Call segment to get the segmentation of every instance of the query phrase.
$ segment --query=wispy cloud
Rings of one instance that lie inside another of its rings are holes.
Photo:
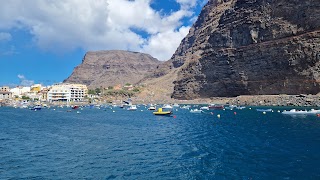
[[[2,51],[0,48],[0,56],[8,56],[20,53],[16,50],[15,46],[11,45],[8,47],[3,47]]]
[[[34,42],[41,48],[48,51],[71,51],[78,48],[86,50],[117,49],[137,51],[148,53],[161,60],[168,60],[175,51],[178,45],[183,38],[188,33],[188,29],[193,24],[183,24],[183,19],[188,18],[194,18],[193,8],[203,2],[203,0],[175,0],[181,5],[180,9],[169,14],[162,14],[161,11],[157,11],[151,7],[151,3],[155,0],[137,0],[133,1],[123,0],[61,0],[57,1],[47,0],[32,0],[28,1],[22,0],[11,0],[0,5],[0,29],[22,29],[27,30],[32,34]],[[147,33],[149,35],[146,37],[132,30],[137,29]],[[2,36],[7,36],[7,33]],[[10,37],[3,37],[8,39]]]
[[[0,32],[0,42],[3,41],[9,41],[13,38],[12,37],[10,33],[3,32]]]
[[[23,86],[30,86],[34,84],[34,80],[29,80],[23,75],[22,74],[18,74],[17,77],[18,77],[20,81],[20,85]]]

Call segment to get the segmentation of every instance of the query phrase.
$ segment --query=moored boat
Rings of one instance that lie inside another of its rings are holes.
[[[224,105],[218,104],[211,104],[207,107],[209,107],[209,109],[224,109]]]
[[[132,105],[130,106],[129,107],[127,110],[132,111],[138,110],[137,109],[136,105]]]
[[[209,107],[208,106],[204,106],[199,109],[201,110],[209,110]]]
[[[202,113],[202,110],[196,109],[192,109],[191,108],[190,113]]]
[[[36,110],[34,111],[40,110],[43,108],[39,105],[37,105],[29,109],[32,110]]]
[[[71,109],[78,109],[80,107],[76,105],[75,105],[71,107],[73,108]]]
[[[270,109],[256,109],[256,111],[261,112],[272,112],[274,110]]]
[[[157,109],[153,106],[151,106],[147,109],[150,110],[155,110]]]
[[[172,113],[172,111],[163,111],[163,108],[160,108],[156,111],[152,113],[155,115],[171,115]]]
[[[164,104],[162,108],[165,109],[172,109],[173,107],[169,104]]]
[[[319,114],[320,112],[320,110],[318,110],[312,109],[308,111],[306,110],[300,110],[292,109],[288,111],[286,110],[283,111],[282,114],[289,115],[300,115],[315,114]]]

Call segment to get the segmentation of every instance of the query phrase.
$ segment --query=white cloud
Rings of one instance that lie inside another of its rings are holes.
[[[30,80],[26,79],[27,78],[23,75],[19,74],[18,74],[17,78],[18,77],[20,81],[20,85],[23,86],[30,86],[34,84],[34,80]]]
[[[16,54],[19,54],[19,52],[17,51],[15,46],[12,45],[4,47],[0,46],[0,56],[8,56]]]
[[[197,2],[197,0],[176,0],[176,2],[180,4],[183,8],[188,8],[196,6]]]
[[[12,37],[10,33],[0,32],[0,42],[3,41],[10,41]]]
[[[149,5],[155,0],[136,0],[134,1],[122,0],[42,0],[11,0],[0,5],[0,30],[6,30],[19,29],[28,30],[33,37],[33,41],[42,49],[49,51],[58,52],[64,51],[67,52],[79,48],[86,50],[115,49],[138,51],[148,53],[161,60],[168,60],[174,52],[182,39],[187,33],[189,26],[183,26],[182,19],[187,17],[193,19],[193,13],[192,8],[197,5],[197,0],[176,0],[181,6],[180,10],[164,15],[154,9]],[[145,37],[131,30],[136,29],[146,32],[149,36]]]
[[[143,50],[144,52],[148,52],[156,57],[160,59],[169,59],[174,53],[178,46],[179,46],[181,40],[187,35],[190,28],[191,27],[184,27],[185,26],[182,27],[176,31],[171,31],[163,32],[153,35],[148,41],[144,47],[143,45]],[[164,52],[169,52],[166,54],[162,53]],[[180,41],[176,41],[176,39],[179,39]]]

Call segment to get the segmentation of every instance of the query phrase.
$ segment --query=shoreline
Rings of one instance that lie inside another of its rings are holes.
[[[301,94],[299,95],[242,95],[235,97],[220,97],[202,98],[191,100],[178,100],[174,99],[160,100],[154,100],[150,103],[161,104],[166,104],[170,103],[171,104],[175,103],[182,104],[226,104],[232,105],[253,106],[288,106],[311,107],[320,107],[320,95],[307,95]],[[145,99],[139,99],[134,98],[133,101],[142,104],[143,104],[149,101]]]
[[[220,104],[227,105],[250,106],[270,106],[279,107],[283,106],[304,107],[320,107],[320,95],[307,95],[301,94],[299,95],[243,95],[235,97],[220,97],[202,98],[190,100],[179,100],[167,98],[160,100],[152,100],[144,98],[139,97],[135,97],[131,98],[134,105],[135,104],[175,104],[173,103],[182,104]],[[87,100],[82,102],[73,102],[69,104],[65,102],[50,103],[46,102],[40,102],[43,104],[49,104],[54,106],[63,105],[86,105],[90,104]],[[0,104],[3,106],[12,106],[17,103],[9,102]],[[105,100],[101,100],[91,104],[107,104]],[[119,105],[122,103],[122,100],[114,100],[113,103]]]

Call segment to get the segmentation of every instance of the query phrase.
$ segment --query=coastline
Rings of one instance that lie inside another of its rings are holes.
[[[279,95],[242,95],[235,97],[222,97],[202,98],[191,100],[182,100],[170,99],[154,100],[150,103],[160,104],[164,104],[168,103],[173,104],[173,103],[184,104],[227,104],[233,105],[254,106],[288,106],[311,107],[320,107],[320,94],[314,95],[307,95],[303,94],[297,95],[286,95],[283,94]],[[132,98],[135,103],[142,104],[148,103],[151,101],[147,99]]]
[[[285,106],[308,107],[320,107],[320,94],[314,95],[309,95],[301,94],[299,95],[243,95],[235,97],[220,97],[202,98],[190,100],[180,100],[169,98],[169,97],[161,99],[154,99],[138,97],[131,97],[133,104],[175,104],[173,103],[182,104],[222,104],[227,105],[250,106],[275,106],[273,107],[281,106]],[[82,102],[73,102],[69,104],[65,102],[48,103],[48,105],[58,106],[61,105],[85,105],[90,104],[87,100]],[[17,103],[9,102],[5,102],[7,103],[2,102],[0,106],[13,106]],[[102,99],[91,104],[107,104],[107,100]],[[118,105],[122,104],[122,100],[113,100],[113,104],[117,104]],[[46,104],[46,102],[42,102],[40,103]]]

